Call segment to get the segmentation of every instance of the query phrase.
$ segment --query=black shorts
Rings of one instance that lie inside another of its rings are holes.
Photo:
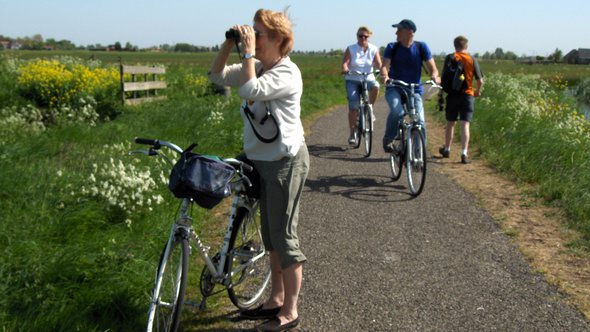
[[[474,97],[470,95],[464,94],[456,94],[458,95],[449,94],[446,98],[446,113],[445,111],[447,121],[457,121],[457,119],[464,121],[471,122],[474,110]]]

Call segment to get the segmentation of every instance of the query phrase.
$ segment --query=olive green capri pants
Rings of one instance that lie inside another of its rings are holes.
[[[261,230],[263,242],[267,250],[276,252],[280,260],[281,266],[284,269],[295,263],[305,262],[306,258],[300,249],[297,231],[300,200],[309,169],[309,155],[305,142],[294,157],[286,157],[276,161],[266,161],[252,160],[260,176],[261,192],[260,204],[261,216]]]

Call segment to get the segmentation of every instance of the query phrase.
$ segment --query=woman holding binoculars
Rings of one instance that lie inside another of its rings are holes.
[[[244,122],[244,151],[260,175],[261,195],[260,201],[261,213],[261,228],[264,245],[270,253],[272,287],[270,297],[259,307],[241,312],[241,317],[248,319],[263,319],[268,320],[257,328],[261,331],[283,331],[298,326],[299,320],[297,304],[302,281],[302,266],[306,259],[300,249],[297,231],[300,198],[309,168],[309,158],[300,117],[300,101],[303,87],[300,70],[290,59],[288,55],[293,46],[293,33],[287,13],[260,9],[255,13],[253,26],[235,25],[226,34],[226,38],[214,60],[209,77],[215,84],[237,87],[238,93],[244,100],[241,111]],[[240,41],[244,54],[240,64],[227,65],[229,54]]]

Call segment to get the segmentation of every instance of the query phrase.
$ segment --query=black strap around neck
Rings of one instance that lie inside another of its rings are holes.
[[[280,133],[280,129],[277,122],[275,118],[270,111],[268,107],[266,107],[266,113],[259,123],[263,126],[267,120],[271,119],[275,126],[277,130],[274,136],[270,138],[266,138],[261,135],[255,128],[252,122],[255,118],[254,114],[248,106],[247,100],[243,109],[255,135],[261,142],[266,143],[271,143],[275,141],[278,137]]]

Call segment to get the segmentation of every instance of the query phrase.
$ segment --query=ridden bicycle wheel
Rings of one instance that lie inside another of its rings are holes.
[[[163,252],[161,257],[148,315],[147,332],[156,331],[177,331],[180,321],[187,279],[189,247],[187,237],[181,234],[177,234],[174,240],[167,245]]]
[[[371,153],[372,143],[372,125],[373,123],[371,106],[372,105],[366,104],[362,110],[360,111],[364,113],[363,133],[362,131],[364,143],[364,148],[365,152],[364,157],[369,157]]]
[[[231,236],[229,246],[229,255],[228,264],[226,272],[231,272],[231,284],[227,289],[230,299],[235,306],[241,309],[250,308],[259,303],[264,293],[268,290],[271,274],[269,253],[265,249],[262,239],[260,227],[260,217],[259,204],[256,203],[252,212],[242,207],[237,213],[233,230]]]
[[[354,146],[355,149],[360,147],[362,137],[363,133],[364,119],[362,108],[359,108],[357,117],[357,129],[356,138],[357,138],[356,142]]]
[[[393,181],[397,181],[401,176],[402,171],[403,167],[404,152],[403,147],[404,137],[403,132],[400,128],[399,140],[395,140],[392,142],[394,147],[397,152],[390,153],[390,162],[391,176]]]
[[[409,188],[410,186],[410,191],[413,196],[418,196],[422,191],[424,186],[426,174],[426,152],[424,138],[422,131],[417,128],[412,128],[410,131],[409,143],[406,151],[406,166]]]

